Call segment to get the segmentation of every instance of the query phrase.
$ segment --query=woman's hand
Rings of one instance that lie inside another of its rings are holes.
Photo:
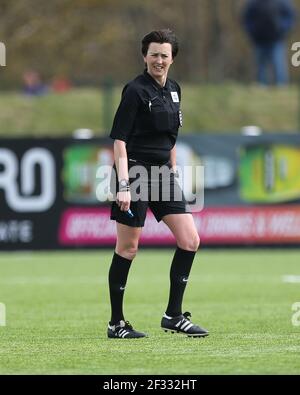
[[[118,192],[116,202],[120,208],[121,211],[128,211],[130,206],[131,199],[131,195],[130,191],[126,191],[122,192]]]

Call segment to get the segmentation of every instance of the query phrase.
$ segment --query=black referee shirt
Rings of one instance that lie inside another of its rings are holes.
[[[129,158],[138,159],[148,163],[159,164],[166,163],[170,157],[170,150],[174,147],[177,137],[179,127],[182,119],[180,109],[181,91],[180,86],[174,81],[168,78],[164,87],[161,87],[145,69],[144,73],[138,76],[124,87],[120,104],[116,113],[110,135],[111,138],[121,140],[126,142],[127,153]]]

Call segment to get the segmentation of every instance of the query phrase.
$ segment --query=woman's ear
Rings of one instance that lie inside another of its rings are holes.
[[[143,56],[144,65],[146,70],[147,70],[147,63],[146,58],[147,57]]]

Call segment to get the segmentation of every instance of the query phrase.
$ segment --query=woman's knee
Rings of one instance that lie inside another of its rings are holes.
[[[122,245],[121,245],[117,243],[116,248],[116,252],[121,256],[127,259],[132,260],[134,259],[137,253],[138,249],[138,245],[134,243],[130,243]]]
[[[196,233],[189,237],[185,237],[181,239],[177,240],[177,245],[182,249],[189,251],[197,251],[200,245],[200,238],[198,234]]]

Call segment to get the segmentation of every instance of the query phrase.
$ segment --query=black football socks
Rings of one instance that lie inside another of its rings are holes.
[[[182,302],[184,293],[190,272],[196,252],[184,250],[178,247],[177,246],[173,259],[170,270],[170,289],[168,306],[166,311],[166,315],[172,317],[178,316],[182,314]]]
[[[115,251],[112,261],[109,272],[109,286],[111,305],[111,319],[110,324],[114,325],[120,321],[120,320],[124,320],[123,309],[123,298],[129,270],[131,265],[132,260],[127,259],[119,255]]]

